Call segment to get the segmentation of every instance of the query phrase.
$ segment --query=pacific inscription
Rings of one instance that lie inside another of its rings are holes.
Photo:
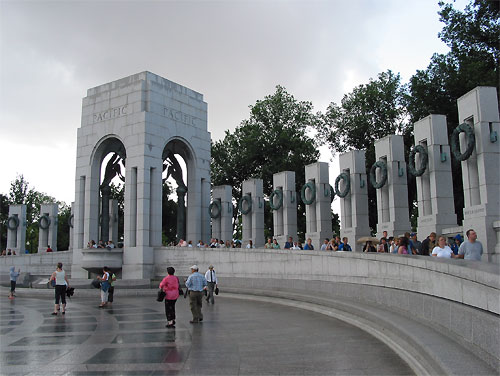
[[[126,115],[127,113],[127,105],[123,105],[125,106],[121,106],[109,109],[105,111],[100,112],[93,115],[93,122],[95,123]]]
[[[196,118],[192,116],[186,114],[180,111],[171,109],[166,107],[164,107],[164,116],[165,116],[173,120],[181,122],[188,125],[196,126],[195,122]]]

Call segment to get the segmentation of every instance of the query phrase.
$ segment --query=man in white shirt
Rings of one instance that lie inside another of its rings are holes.
[[[324,242],[321,247],[320,249],[321,251],[325,251],[327,248],[329,241],[329,239],[327,238],[325,238]]]
[[[207,281],[207,288],[208,294],[206,299],[207,303],[211,303],[214,304],[214,291],[216,287],[217,289],[217,277],[213,265],[210,265],[209,268],[205,274],[205,278]]]

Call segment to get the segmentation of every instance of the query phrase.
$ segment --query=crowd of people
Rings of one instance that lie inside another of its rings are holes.
[[[16,251],[14,250],[9,249],[5,249],[1,252],[0,256],[9,256],[13,255],[14,256],[16,255]]]
[[[386,230],[383,235],[380,239],[372,238],[364,243],[362,250],[364,252],[373,252],[406,255],[419,255],[452,258],[463,258],[467,260],[481,260],[481,256],[483,252],[482,245],[477,239],[477,234],[473,229],[469,229],[466,234],[468,238],[464,242],[460,233],[454,237],[450,243],[445,236],[439,236],[434,232],[430,233],[422,242],[418,240],[415,232],[406,232],[403,236],[399,237],[389,236]],[[176,244],[170,244],[173,246],[207,248],[241,248],[242,244],[241,240],[221,240],[213,237],[209,242],[205,243],[200,239],[195,246],[192,241],[182,239]],[[348,238],[337,236],[331,239],[325,238],[320,248],[321,251],[331,251],[335,252],[339,251],[350,252],[353,250]],[[283,246],[283,249],[301,250],[315,250],[311,238],[307,238],[306,242],[294,241],[293,237],[289,237]],[[264,247],[266,249],[281,249],[281,246],[276,238],[268,237]],[[251,239],[246,246],[247,250],[255,247]]]
[[[97,248],[106,249],[110,250],[115,248],[115,243],[114,245],[113,241],[109,240],[106,242],[105,242],[102,240],[101,240],[97,243],[96,244],[95,240],[92,240],[87,243],[87,247],[88,249]]]

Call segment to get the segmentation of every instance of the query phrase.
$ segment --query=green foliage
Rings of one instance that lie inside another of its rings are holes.
[[[263,178],[264,192],[268,197],[272,191],[272,174],[283,171],[295,171],[296,177],[296,190],[299,191],[305,179],[304,166],[317,161],[319,156],[316,139],[309,135],[310,131],[317,127],[319,116],[313,113],[313,105],[309,102],[299,102],[281,86],[277,86],[274,94],[267,96],[250,107],[250,117],[242,122],[233,133],[227,131],[223,139],[212,144],[212,157],[211,166],[212,182],[214,186],[227,184],[233,186],[233,197],[239,203],[243,181],[252,178]],[[299,205],[299,229],[305,230],[305,221],[301,219],[304,209],[303,205]],[[272,214],[269,210],[265,210],[266,228],[272,223]],[[236,231],[238,212],[235,207],[233,224]]]
[[[343,152],[355,149],[367,149],[372,148],[375,141],[390,134],[401,133],[405,128],[406,124],[405,91],[401,83],[400,75],[389,70],[379,74],[376,80],[370,79],[368,84],[356,86],[351,93],[345,94],[339,106],[332,101],[323,117],[318,129],[323,138],[329,145],[333,152]]]
[[[366,160],[366,171],[368,176],[371,167],[375,161],[375,155],[374,142],[379,139],[391,134],[405,132],[407,127],[406,94],[405,88],[401,83],[400,75],[389,70],[379,74],[377,79],[370,79],[368,84],[358,86],[350,93],[344,95],[340,105],[333,102],[329,105],[318,128],[319,133],[329,146],[333,153],[341,153],[351,150],[366,150],[365,156]],[[376,193],[375,189],[369,183],[368,188],[369,212],[369,225],[373,231],[377,222]]]
[[[177,202],[169,198],[170,194],[173,192],[173,188],[169,182],[165,180],[163,184],[162,191],[162,244],[167,245],[172,243],[176,244],[177,222]],[[200,239],[189,239],[194,242]]]
[[[117,200],[118,206],[118,238],[119,242],[123,242],[124,226],[124,204],[125,188],[125,184],[117,185],[111,182],[110,187],[111,190],[110,195],[110,199],[114,199]]]
[[[450,47],[450,52],[446,54],[434,54],[427,69],[418,71],[410,80],[408,87],[407,107],[412,123],[430,114],[442,114],[447,116],[448,134],[450,138],[453,129],[459,124],[457,102],[458,98],[478,86],[495,86],[499,91],[500,73],[500,20],[499,1],[474,0],[470,2],[462,12],[453,8],[453,4],[440,2],[440,19],[445,25],[439,35],[442,40]],[[463,195],[462,174],[460,162],[452,158],[453,190],[454,194],[455,210],[460,223],[463,216]]]
[[[9,206],[8,198],[5,194],[0,194],[0,251],[6,249],[7,239],[7,227],[6,223],[8,218],[8,214]]]
[[[69,239],[70,227],[68,221],[70,217],[71,213],[71,207],[64,203],[60,203],[58,214],[58,218],[57,248],[58,251],[65,250],[69,249]]]
[[[38,222],[40,216],[40,212],[41,204],[46,203],[53,203],[57,202],[56,199],[41,192],[36,191],[33,187],[30,187],[28,182],[23,175],[18,175],[15,180],[11,182],[11,186],[8,197],[9,205],[16,204],[25,204],[27,212],[26,246],[30,253],[37,253],[39,231]]]

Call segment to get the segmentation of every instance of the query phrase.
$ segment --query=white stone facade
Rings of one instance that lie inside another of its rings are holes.
[[[38,252],[45,252],[49,244],[54,252],[57,251],[57,240],[58,218],[58,203],[50,203],[48,204],[42,204],[40,210],[39,233]]]
[[[242,222],[243,232],[242,247],[246,247],[251,239],[255,248],[264,246],[264,208],[263,185],[262,179],[250,179],[243,182],[242,191],[242,196],[250,196],[252,209],[246,214],[242,214]],[[248,210],[247,203],[243,203],[243,210]]]
[[[464,232],[471,228],[475,230],[483,246],[483,261],[500,262],[499,255],[494,252],[497,241],[493,223],[500,219],[500,125],[497,94],[495,87],[477,87],[458,99],[459,122],[468,124],[473,127],[475,136],[475,147],[471,157],[462,162],[462,176],[464,192],[464,217],[463,226]],[[466,145],[465,135],[460,133],[461,143],[461,151],[465,151]]]
[[[27,225],[26,220],[27,210],[26,205],[22,204],[18,205],[9,205],[9,217],[7,225],[7,248],[12,250],[19,254],[24,253],[26,248],[26,229]],[[16,218],[11,220],[11,217]],[[15,226],[17,223],[17,227]]]
[[[341,206],[341,229],[340,234],[341,238],[348,237],[352,250],[361,253],[363,245],[356,242],[361,237],[370,236],[368,208],[368,193],[367,188],[368,184],[366,175],[365,154],[365,150],[354,150],[341,154],[339,158],[340,172],[348,174],[350,181],[350,190],[346,197],[339,198]],[[339,183],[339,192],[346,188]]]
[[[273,210],[273,233],[279,244],[282,247],[291,235],[294,241],[298,241],[297,236],[297,199],[295,189],[295,172],[291,171],[284,171],[274,174],[273,175],[273,190],[281,190],[283,199],[281,207],[277,210]],[[274,205],[278,205],[278,198],[274,197]]]
[[[81,126],[78,130],[76,173],[76,185],[73,247],[74,251],[72,274],[77,277],[84,277],[88,274],[81,266],[81,249],[91,240],[98,240],[99,228],[99,192],[101,165],[104,157],[111,151],[122,155],[126,162],[125,184],[123,277],[127,279],[141,279],[151,275],[154,258],[152,247],[161,245],[161,215],[163,158],[164,152],[168,150],[183,157],[187,166],[187,207],[186,222],[187,240],[208,239],[210,234],[208,209],[210,197],[210,135],[207,129],[207,106],[201,94],[149,72],[143,72],[90,89],[83,101]]]
[[[383,187],[377,190],[377,209],[378,215],[377,238],[383,237],[383,231],[387,231],[389,236],[393,236],[398,237],[410,230],[408,199],[406,161],[405,163],[403,137],[400,135],[390,135],[376,141],[375,146],[376,160],[385,162],[387,166],[387,182]],[[379,170],[376,175],[380,175]]]
[[[450,147],[448,143],[447,123],[445,115],[431,115],[414,123],[414,132],[415,146],[420,145],[427,150],[428,158],[428,165],[423,175],[416,177],[418,208],[418,238],[424,239],[432,232],[443,235],[443,230],[457,225],[457,220],[454,208],[453,186],[452,179]],[[421,158],[417,152],[415,164],[416,169],[421,167],[419,162]]]
[[[233,239],[233,228],[232,223],[233,215],[232,192],[232,186],[227,185],[213,187],[212,196],[213,202],[218,201],[220,204],[220,212],[217,218],[212,218],[212,237],[224,241]],[[212,211],[218,210],[213,207]]]
[[[305,166],[305,178],[306,182],[312,182],[316,188],[316,196],[314,201],[311,205],[306,205],[306,231],[305,238],[311,238],[314,249],[320,249],[322,243],[325,238],[331,239],[332,235],[332,219],[331,212],[330,191],[328,163],[322,162],[318,162]],[[306,191],[306,199],[310,198],[310,193],[308,188]]]

